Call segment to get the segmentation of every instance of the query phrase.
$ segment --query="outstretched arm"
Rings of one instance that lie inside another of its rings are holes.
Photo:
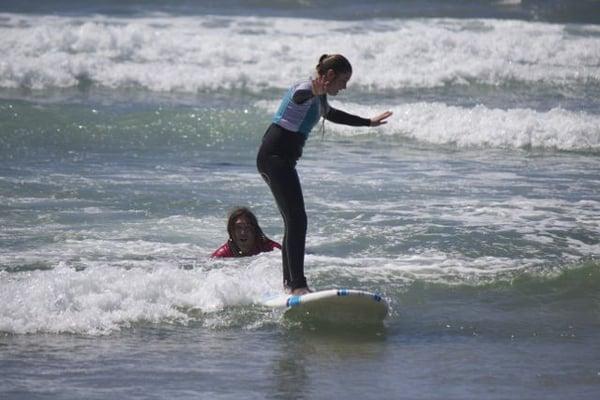
[[[332,107],[329,107],[329,110],[325,116],[326,119],[332,122],[352,126],[370,126],[371,120],[347,113],[343,111],[336,109]]]
[[[386,119],[392,115],[392,111],[387,111],[375,117],[370,119],[364,118],[350,114],[332,107],[329,107],[329,111],[325,117],[330,121],[336,123],[353,126],[379,126],[387,123]]]

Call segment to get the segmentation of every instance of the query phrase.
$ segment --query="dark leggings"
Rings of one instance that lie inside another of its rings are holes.
[[[257,168],[270,188],[280,211],[284,222],[284,235],[282,245],[283,280],[286,287],[293,289],[307,287],[307,283],[304,274],[304,258],[307,221],[302,190],[297,172],[295,168],[296,162],[301,156],[305,139],[302,134],[287,130],[273,123],[267,130],[257,156]]]

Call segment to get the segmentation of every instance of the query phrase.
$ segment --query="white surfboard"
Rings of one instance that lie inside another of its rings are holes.
[[[302,320],[319,321],[333,323],[380,324],[388,314],[388,305],[384,298],[377,294],[361,290],[351,289],[330,289],[309,293],[301,296],[285,294],[268,297],[262,300],[265,306],[281,309],[285,309],[285,317],[296,320]]]

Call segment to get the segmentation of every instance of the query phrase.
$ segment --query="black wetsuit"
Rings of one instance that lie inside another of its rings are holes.
[[[345,113],[329,106],[325,95],[314,97],[312,93],[311,81],[306,81],[292,87],[285,96],[279,109],[264,136],[257,158],[257,168],[271,189],[283,219],[285,228],[282,244],[283,272],[284,285],[290,289],[308,287],[304,273],[304,260],[307,219],[301,185],[295,166],[297,161],[301,156],[304,145],[310,131],[322,116],[333,122],[355,126],[370,126],[370,120]],[[297,130],[286,129],[286,127],[296,128]]]

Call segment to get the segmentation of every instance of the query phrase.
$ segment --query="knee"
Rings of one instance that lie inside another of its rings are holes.
[[[290,224],[294,226],[296,230],[297,229],[303,232],[306,232],[307,228],[307,217],[306,213],[304,209],[297,209],[299,210],[294,210],[290,213],[289,220]]]

